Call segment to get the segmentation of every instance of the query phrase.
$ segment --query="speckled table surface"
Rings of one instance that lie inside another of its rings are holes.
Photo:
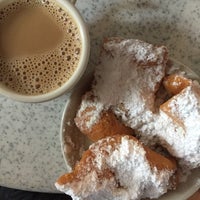
[[[88,67],[92,69],[98,59],[101,41],[106,37],[111,36],[122,36],[128,38],[138,38],[156,44],[164,44],[170,49],[170,55],[185,64],[192,67],[193,70],[200,74],[200,13],[200,1],[193,0],[189,1],[185,0],[167,0],[165,1],[153,0],[78,0],[76,5],[89,27],[91,39],[91,54]],[[62,113],[69,95],[64,95],[56,99],[48,102],[36,104],[24,103],[15,102],[0,95],[0,185],[9,187],[35,191],[52,192],[56,192],[54,183],[58,176],[65,172],[65,164],[61,154],[59,136],[59,131]]]

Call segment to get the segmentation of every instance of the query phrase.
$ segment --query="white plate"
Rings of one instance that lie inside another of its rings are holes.
[[[80,160],[82,152],[88,148],[91,143],[78,129],[75,125],[74,120],[77,111],[81,101],[81,96],[89,89],[92,79],[92,75],[90,74],[85,76],[84,76],[77,87],[73,92],[70,97],[67,103],[64,111],[62,120],[61,124],[61,128],[60,135],[62,152],[65,162],[69,171],[71,171],[76,162]],[[175,191],[171,191],[164,195],[158,200],[185,200],[198,190],[200,187],[200,168],[194,170],[185,183],[179,185],[179,186]],[[191,69],[180,63],[174,59],[171,59],[176,66],[173,71],[176,71],[176,69],[185,71],[188,77],[199,81],[199,76],[192,71]]]

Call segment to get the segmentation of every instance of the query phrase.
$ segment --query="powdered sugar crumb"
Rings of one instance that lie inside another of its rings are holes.
[[[96,99],[91,100],[90,98],[90,94],[88,92],[88,96],[86,93],[85,98],[82,99],[81,103],[80,108],[77,113],[77,117],[81,119],[81,118],[84,114],[84,119],[82,122],[80,119],[79,124],[79,126],[82,127],[86,127],[89,131],[93,125],[98,121],[100,117],[100,113],[104,110],[104,105],[99,101],[94,100]],[[88,112],[85,112],[87,108],[90,108],[86,111]]]
[[[175,156],[178,160],[181,167],[187,174],[189,170],[195,168],[200,167],[200,132],[199,134],[200,126],[200,96],[197,96],[192,88],[195,86],[188,86],[178,95],[173,98],[175,99],[171,101],[169,105],[173,114],[183,122],[184,126],[180,126],[179,124],[175,123],[173,119],[161,110],[160,113],[154,114],[154,119],[151,123],[142,125],[138,130],[142,137],[139,139],[147,145],[153,145],[154,143],[158,143],[165,147],[169,151],[171,155]]]
[[[169,179],[174,172],[165,170],[159,171],[155,168],[152,170],[148,161],[146,158],[146,153],[142,146],[132,140],[128,140],[128,136],[123,136],[121,142],[112,153],[110,147],[102,150],[107,151],[109,155],[106,159],[106,163],[113,172],[114,170],[116,180],[118,180],[121,188],[127,188],[119,199],[137,199],[149,197],[150,198],[157,198],[162,194],[166,192],[169,186]],[[105,165],[102,161],[103,158],[99,159],[102,155],[98,151],[100,150],[93,150],[94,146],[91,148],[97,156],[95,161],[97,162],[98,166],[101,166],[101,170]],[[149,185],[147,184],[152,183]]]
[[[96,67],[95,76],[96,84],[93,85],[93,89],[94,95],[98,97],[99,102],[103,104],[106,109],[112,107],[115,114],[117,114],[126,124],[127,120],[131,120],[133,128],[136,128],[142,124],[143,124],[144,119],[151,121],[152,112],[154,111],[154,97],[158,85],[164,76],[165,74],[165,57],[166,51],[165,47],[154,47],[153,45],[137,40],[129,39],[131,40],[123,40],[119,42],[111,41],[104,44],[104,52],[103,52],[100,65]],[[148,111],[148,115],[145,115],[146,111]]]
[[[99,172],[107,169],[111,170],[115,176],[107,178],[106,176],[100,180],[95,170],[88,170],[88,172],[79,182],[75,181],[70,183],[70,185],[62,185],[56,184],[56,187],[60,190],[71,196],[75,199],[92,200],[111,200],[115,199],[120,200],[128,200],[130,199],[135,200],[143,198],[156,198],[167,192],[167,190],[171,188],[170,178],[176,172],[173,170],[166,170],[168,169],[159,170],[155,167],[151,167],[149,162],[146,157],[146,153],[141,144],[136,141],[131,139],[127,136],[123,136],[120,142],[115,145],[104,145],[107,144],[112,143],[113,138],[109,137],[101,140],[90,146],[90,151],[94,152],[95,158],[92,165],[94,165],[92,169],[98,168]]]

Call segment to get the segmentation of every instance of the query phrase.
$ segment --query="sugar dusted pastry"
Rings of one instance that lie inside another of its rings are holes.
[[[187,131],[190,128],[200,127],[200,124],[195,121],[199,122],[200,118],[200,88],[198,85],[194,84],[190,86],[189,86],[184,89],[179,93],[171,98],[166,102],[160,106],[160,109],[167,114],[170,118],[184,129]]]
[[[164,157],[145,146],[155,147],[157,144],[163,147],[178,161],[179,177],[179,181],[184,179],[183,173],[188,174],[192,169],[200,167],[200,88],[199,84],[183,76],[182,72],[167,68],[167,49],[163,46],[155,46],[139,40],[129,39],[111,38],[104,41],[101,57],[101,61],[95,70],[95,79],[92,85],[92,89],[84,95],[79,109],[75,118],[75,122],[80,131],[93,141],[97,141],[84,153],[82,159],[75,167],[73,172],[61,176],[56,183],[56,187],[60,190],[71,196],[76,200],[102,200],[106,199],[111,200],[136,200],[148,198],[156,198],[167,192],[167,190],[176,188],[177,181],[177,166],[173,159]],[[139,138],[140,142],[132,136],[133,130],[135,135]],[[169,74],[170,70],[173,72],[178,74]],[[155,99],[161,93],[162,97]]]
[[[167,148],[174,148],[175,152],[173,154],[179,158],[192,168],[200,167],[200,85],[194,82],[192,85],[188,86],[184,89],[178,94],[174,96],[162,105],[161,105],[160,109],[168,116],[171,120],[183,129],[183,132],[179,131],[178,133],[174,131],[174,134],[178,134],[179,140],[175,142],[175,136],[172,147]],[[168,138],[165,137],[165,140],[168,141]],[[182,143],[179,142],[182,141]]]
[[[154,120],[150,123],[142,125],[137,131],[140,135],[140,140],[147,145],[153,145],[154,143],[158,143],[166,148],[169,152],[169,153],[175,157],[179,163],[179,166],[187,173],[192,169],[200,167],[200,103],[200,87],[198,83],[194,82],[182,90],[179,94],[175,95],[163,104],[160,107],[160,112],[154,115]]]
[[[173,159],[166,158],[154,152],[148,148],[143,146],[139,141],[132,136],[115,135],[115,136],[104,138],[93,144],[90,147],[83,155],[82,159],[75,167],[74,171],[68,174],[63,175],[57,180],[56,185],[57,189],[71,196],[75,200],[138,200],[144,198],[156,198],[167,192],[167,190],[176,188],[177,180],[176,172],[177,168],[176,164]]]
[[[101,124],[101,117],[102,111],[111,110],[117,117],[121,121],[127,126],[131,127],[144,143],[151,146],[158,143],[164,146],[172,155],[178,159],[180,166],[189,170],[200,166],[200,132],[198,130],[200,122],[193,117],[192,113],[198,113],[199,107],[198,98],[193,98],[193,93],[186,92],[183,103],[187,107],[182,110],[183,113],[191,108],[189,115],[196,127],[192,132],[185,128],[186,121],[180,121],[178,117],[173,118],[167,111],[163,112],[165,103],[161,106],[161,110],[155,111],[154,106],[155,94],[159,87],[160,83],[164,78],[164,85],[169,94],[175,95],[174,98],[179,97],[178,94],[188,90],[183,88],[193,88],[193,81],[179,74],[173,74],[165,77],[166,64],[167,60],[167,51],[165,47],[157,47],[138,40],[131,40],[111,38],[104,43],[101,58],[101,63],[97,66],[95,76],[95,81],[90,92],[94,99],[86,98],[83,100],[77,115],[77,120],[82,123],[76,123],[80,130],[85,133],[89,132],[92,129],[91,135],[97,139],[104,136],[103,132],[99,131],[95,132],[95,130],[103,130],[98,128],[98,123]],[[87,119],[79,114],[83,112]],[[115,130],[117,132],[118,125]],[[194,104],[197,106],[192,106]]]
[[[121,133],[130,135],[133,134],[133,130],[130,128],[126,126],[121,122],[117,118],[114,113],[110,110],[103,110],[103,108],[102,104],[94,101],[96,101],[94,96],[93,96],[91,91],[86,93],[83,97],[81,105],[79,110],[75,119],[75,123],[82,133],[86,135],[90,140],[95,141],[105,137],[110,136],[117,134],[121,134]]]
[[[164,86],[168,93],[173,94],[171,95],[175,95],[181,92],[181,90],[182,90],[188,86],[192,84],[192,81],[189,79],[181,75],[177,74],[172,74],[170,75],[165,77],[163,82]]]
[[[103,48],[101,56],[101,63],[95,68],[95,78],[96,84],[93,84],[94,95],[98,97],[98,99],[106,108],[111,107],[115,114],[122,119],[122,121],[130,126],[134,129],[140,126],[146,121],[152,121],[152,113],[155,109],[154,104],[155,94],[165,74],[165,70],[167,59],[167,49],[163,46],[156,46],[139,40],[131,39],[110,38],[103,44]]]
[[[113,113],[124,123],[134,129],[142,125],[144,122],[152,120],[152,114],[154,111],[154,102],[155,94],[159,87],[160,83],[164,76],[167,59],[167,49],[163,46],[158,47],[142,41],[131,39],[109,38],[104,42],[102,51],[100,64],[96,67],[95,74],[95,81],[92,87],[91,96],[93,96],[92,101],[89,94],[84,97],[79,110],[75,121],[78,128],[84,133],[88,133],[93,132],[92,137],[91,134],[88,135],[92,140],[102,138],[94,135],[104,133],[100,131],[96,134],[94,129],[99,129],[98,124],[102,122],[102,111],[112,110]],[[123,128],[128,129],[120,125],[115,128],[113,132],[117,133],[124,132]],[[106,133],[112,133],[109,129]],[[113,128],[118,124],[115,123]],[[130,133],[130,130],[125,131]],[[110,116],[108,117],[112,118],[114,117]]]

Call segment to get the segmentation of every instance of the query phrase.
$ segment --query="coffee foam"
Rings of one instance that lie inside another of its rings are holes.
[[[28,95],[37,95],[47,93],[63,85],[71,76],[75,70],[78,64],[80,57],[81,51],[81,47],[80,34],[76,24],[70,16],[60,7],[52,1],[46,0],[41,1],[37,0],[22,0],[13,3],[4,8],[0,12],[0,23],[2,23],[6,17],[7,17],[22,6],[41,6],[46,8],[49,13],[53,16],[61,28],[64,36],[62,41],[57,47],[52,50],[48,50],[47,52],[35,55],[29,55],[12,58],[5,58],[0,55],[0,82],[4,85],[13,90],[21,94]]]

